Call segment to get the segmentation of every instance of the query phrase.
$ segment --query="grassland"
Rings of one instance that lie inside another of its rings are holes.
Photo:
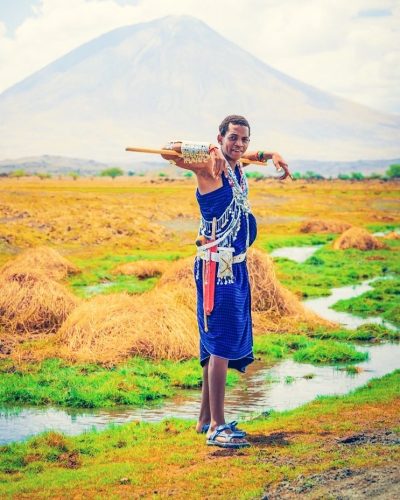
[[[293,411],[272,414],[267,417],[260,417],[244,425],[253,447],[240,451],[233,451],[211,448],[204,445],[204,436],[194,434],[193,422],[172,420],[156,424],[137,422],[100,432],[91,432],[75,437],[66,437],[54,432],[47,433],[24,442],[1,447],[0,464],[0,486],[3,498],[163,498],[170,496],[177,498],[235,498],[240,499],[261,498],[265,495],[274,498],[334,498],[338,490],[353,494],[373,491],[382,498],[395,498],[399,491],[400,429],[398,419],[400,408],[400,371],[370,382],[366,386],[344,397],[324,397]],[[371,477],[379,477],[372,484]]]
[[[148,497],[187,497],[258,498],[268,493],[268,498],[302,495],[329,497],[340,478],[343,486],[353,478],[361,480],[378,469],[384,478],[394,472],[398,458],[399,372],[342,398],[324,398],[297,410],[258,419],[246,425],[253,447],[249,450],[233,453],[204,447],[204,438],[193,434],[193,422],[171,421],[155,425],[139,423],[71,438],[52,433],[2,448],[0,462],[0,494],[23,498],[76,496],[93,498]],[[54,248],[80,268],[81,273],[63,280],[72,292],[82,298],[99,293],[111,294],[122,291],[132,294],[143,293],[154,287],[157,278],[142,279],[112,273],[117,265],[143,260],[172,260],[193,254],[198,210],[194,195],[194,180],[170,182],[140,178],[118,179],[1,179],[0,185],[0,266],[27,248],[44,245]],[[347,222],[373,231],[387,231],[400,227],[399,200],[400,183],[375,180],[358,182],[336,181],[292,182],[250,181],[250,198],[258,223],[257,248],[266,251],[285,246],[323,245],[313,256],[301,265],[286,259],[276,259],[276,273],[280,282],[300,298],[324,296],[334,287],[359,283],[368,278],[385,277],[373,284],[374,290],[361,297],[338,303],[335,307],[363,316],[379,314],[399,326],[400,240],[386,240],[386,249],[366,251],[354,249],[337,252],[331,245],[337,234],[304,234],[299,228],[309,218]],[[171,396],[182,388],[199,386],[201,374],[197,359],[175,363],[134,358],[112,366],[89,363],[70,363],[54,358],[31,362],[0,353],[0,403],[96,407],[119,405],[139,405]],[[350,343],[361,341],[398,340],[399,333],[373,326],[361,327],[355,331],[329,327],[310,329],[299,323],[284,335],[258,334],[254,341],[256,354],[271,361],[287,356],[311,363],[350,363],[359,360],[360,353]],[[26,350],[42,349],[47,340],[39,339],[26,343]],[[388,480],[381,490],[387,493],[392,483]],[[231,374],[228,383],[235,384],[238,376]]]

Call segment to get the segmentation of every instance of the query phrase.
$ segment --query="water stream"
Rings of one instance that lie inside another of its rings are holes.
[[[281,257],[289,259],[299,263],[305,262],[308,258],[312,256],[317,250],[324,245],[311,245],[313,246],[288,247],[284,247],[278,248],[269,253],[271,257]]]
[[[364,384],[373,377],[380,377],[400,367],[400,344],[380,344],[358,349],[369,352],[369,359],[357,365],[362,372],[352,376],[345,371],[329,366],[317,366],[297,363],[290,359],[284,360],[271,367],[265,367],[265,363],[257,361],[250,366],[247,374],[237,386],[227,391],[226,398],[226,414],[229,419],[248,419],[267,411],[292,409],[314,399],[319,395],[344,394]],[[87,430],[104,428],[111,424],[120,424],[135,420],[143,420],[154,422],[170,417],[196,419],[199,409],[200,390],[181,391],[180,396],[167,401],[161,405],[147,408],[126,408],[91,410],[45,408],[1,409],[0,414],[0,444],[21,440],[38,433],[51,429],[70,434],[78,434]]]
[[[352,375],[335,367],[304,364],[287,359],[268,367],[261,361],[254,362],[236,387],[226,391],[226,414],[229,419],[248,419],[272,409],[277,410],[292,409],[314,399],[319,395],[344,394],[364,384],[373,377],[380,377],[400,367],[400,343],[363,346],[357,349],[369,352],[369,360],[358,364],[361,373]],[[104,428],[111,424],[120,424],[135,420],[158,421],[170,417],[196,419],[199,409],[200,390],[181,391],[177,397],[166,401],[159,405],[145,408],[122,408],[87,410],[44,408],[0,408],[0,444],[21,440],[50,429],[70,434],[78,434],[87,430]],[[364,323],[380,323],[396,329],[395,326],[379,318],[358,318],[349,314],[335,311],[329,308],[339,300],[355,297],[371,289],[370,283],[375,280],[368,280],[358,285],[335,288],[330,296],[308,300],[304,304],[322,317],[342,324],[349,328],[355,328]],[[302,262],[312,255],[320,246],[308,247],[292,247],[285,249],[290,253],[278,255]],[[278,256],[277,251],[270,255]]]

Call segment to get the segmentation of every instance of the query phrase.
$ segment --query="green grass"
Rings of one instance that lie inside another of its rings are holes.
[[[254,351],[255,355],[262,355],[264,359],[278,360],[285,357],[296,350],[309,344],[310,339],[304,335],[272,334],[267,334],[269,335],[256,336],[254,340]]]
[[[336,443],[336,438],[361,429],[390,427],[393,418],[386,423],[386,408],[394,414],[400,391],[400,370],[379,379],[374,379],[364,386],[345,396],[326,396],[296,409],[283,412],[273,412],[266,417],[261,416],[245,425],[250,435],[266,436],[271,438],[270,444],[256,444],[244,452],[227,455],[205,448],[203,437],[195,435],[192,421],[170,420],[154,424],[138,422],[112,427],[101,432],[93,431],[71,437],[54,432],[47,432],[23,442],[14,443],[0,447],[0,480],[2,495],[18,495],[25,498],[39,494],[47,497],[66,496],[119,498],[124,496],[162,497],[174,490],[180,499],[185,492],[187,498],[199,498],[225,492],[229,484],[229,498],[251,498],[262,496],[264,486],[278,481],[296,479],[301,473],[307,477],[317,473],[344,468],[362,468],[377,464],[393,464],[395,460],[395,446],[380,447],[374,444],[347,447]],[[284,444],[274,443],[273,438],[283,434],[288,441]],[[122,478],[129,487],[121,490]],[[374,423],[375,415],[380,415],[379,423]],[[371,417],[371,407],[375,412]]]
[[[396,331],[377,324],[367,324],[362,325],[353,330],[348,330],[343,328],[337,329],[318,328],[314,330],[307,330],[307,335],[314,338],[325,339],[333,339],[341,341],[359,342],[378,341],[382,341],[387,340],[392,341],[396,341],[400,340],[400,331]]]
[[[93,295],[115,293],[125,291],[129,293],[143,293],[153,288],[159,278],[150,278],[141,280],[134,276],[115,275],[111,271],[118,265],[143,260],[160,260],[173,261],[183,256],[182,252],[156,252],[134,251],[128,255],[123,255],[109,254],[93,258],[83,259],[71,258],[71,261],[83,271],[79,274],[68,278],[68,284],[72,289],[75,294],[81,297],[88,297]],[[94,287],[98,289],[91,291],[86,287]]]
[[[304,335],[288,335],[271,334],[263,336],[256,336],[254,349],[255,355],[261,355],[265,359],[269,359],[274,360],[286,357],[290,354],[293,354],[293,359],[298,362],[317,364],[335,364],[362,361],[368,358],[368,354],[357,351],[354,346],[344,342],[338,342],[331,339],[319,340],[312,339]],[[344,338],[339,340],[345,340]]]
[[[400,276],[400,252],[395,250],[400,248],[400,240],[387,241],[391,249],[364,251],[353,249],[343,250],[334,250],[329,246],[325,246],[317,250],[315,254],[303,263],[298,263],[282,258],[274,259],[277,269],[277,275],[282,284],[302,298],[325,296],[330,295],[332,288],[355,284],[370,278],[389,275]]]
[[[263,233],[257,236],[257,245],[269,252],[275,249],[285,247],[301,246],[324,245],[335,239],[336,235],[334,234],[302,234],[280,235],[270,235],[267,233]]]
[[[96,364],[69,364],[59,359],[48,359],[38,363],[29,363],[19,367],[10,360],[0,360],[0,404],[35,405],[55,405],[67,407],[94,408],[126,405],[141,406],[153,401],[158,401],[176,394],[178,389],[201,387],[202,370],[197,359],[179,362],[165,361],[155,362],[136,357],[123,364],[109,368]],[[234,385],[240,376],[231,370],[228,374],[228,385]]]
[[[294,353],[293,359],[298,362],[317,364],[333,364],[364,361],[364,360],[368,359],[368,353],[357,351],[353,345],[347,344],[342,342],[326,341],[313,341],[308,345],[300,349]]]
[[[400,275],[397,275],[389,279],[379,280],[371,283],[373,290],[369,291],[358,297],[346,300],[341,300],[334,305],[334,310],[343,311],[362,317],[375,316],[380,316],[400,328]]]

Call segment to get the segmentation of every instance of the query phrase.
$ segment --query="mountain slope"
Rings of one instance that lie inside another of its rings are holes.
[[[396,157],[400,155],[400,119],[330,95],[280,73],[222,37],[199,20],[186,16],[174,16],[111,31],[80,47],[7,90],[0,97],[0,158],[47,154],[88,157],[103,161],[126,159],[130,153],[124,153],[125,146],[141,144],[158,147],[171,137],[214,141],[218,124],[226,114],[236,113],[246,115],[252,126],[252,146],[281,150],[286,157],[325,160],[349,160]]]

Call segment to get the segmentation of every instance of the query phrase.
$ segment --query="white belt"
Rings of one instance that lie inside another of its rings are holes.
[[[203,260],[209,261],[210,259],[215,262],[219,262],[220,260],[220,256],[218,252],[211,252],[208,250],[201,250],[197,252],[197,257],[201,258]],[[236,256],[234,256],[232,261],[235,265],[235,263],[239,263],[244,261],[246,257],[246,252],[244,252]]]

